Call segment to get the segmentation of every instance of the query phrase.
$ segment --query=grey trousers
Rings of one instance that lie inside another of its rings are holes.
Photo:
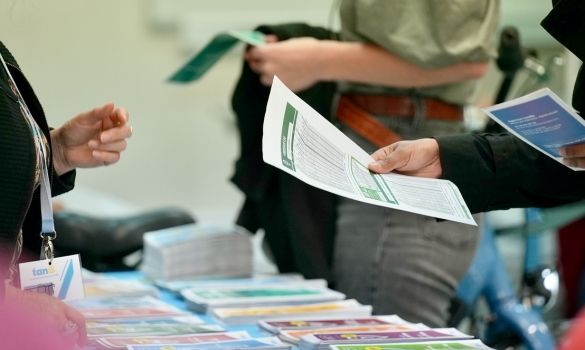
[[[478,227],[446,221],[438,221],[433,218],[358,202],[350,199],[341,198],[338,209],[337,231],[333,264],[336,289],[346,294],[348,298],[354,298],[364,304],[372,305],[375,314],[396,314],[410,322],[421,322],[432,327],[443,327],[448,319],[448,308],[459,281],[466,273],[473,257],[479,240]],[[374,151],[373,147],[352,131],[342,127],[342,131],[368,152]],[[433,126],[436,135],[437,128]]]

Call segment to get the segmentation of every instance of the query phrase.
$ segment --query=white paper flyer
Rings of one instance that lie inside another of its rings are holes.
[[[468,208],[457,187],[451,181],[406,176],[395,174],[377,174],[370,172],[367,166],[374,159],[286,87],[279,79],[275,76],[267,106],[263,130],[263,155],[264,161],[294,176],[310,185],[341,196],[372,204],[452,221],[476,225]]]

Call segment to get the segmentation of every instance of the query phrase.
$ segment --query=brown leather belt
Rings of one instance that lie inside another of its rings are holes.
[[[400,136],[372,116],[381,116],[414,118],[417,113],[421,113],[423,118],[446,121],[463,121],[463,107],[434,99],[421,97],[416,100],[409,96],[383,95],[353,95],[342,95],[339,100],[336,113],[339,120],[351,128],[358,134],[376,146],[383,147],[401,140]]]

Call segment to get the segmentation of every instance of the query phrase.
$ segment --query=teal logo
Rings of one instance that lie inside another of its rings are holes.
[[[55,273],[56,272],[54,267],[52,266],[50,266],[46,268],[33,268],[32,272],[33,274],[33,276],[43,276]]]

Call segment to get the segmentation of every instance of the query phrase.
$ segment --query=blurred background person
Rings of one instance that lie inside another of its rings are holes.
[[[443,135],[464,131],[463,109],[471,100],[479,78],[484,75],[495,52],[499,5],[497,0],[475,1],[355,1],[340,2],[341,32],[339,41],[305,37],[281,40],[249,49],[246,54],[246,60],[263,85],[270,85],[275,74],[294,91],[301,92],[319,82],[336,82],[337,103],[329,113],[335,113],[342,131],[368,152],[391,140],[418,138],[424,135]],[[439,222],[435,219],[370,205],[340,197],[336,227],[333,269],[335,287],[349,297],[372,305],[376,314],[398,314],[411,322],[422,322],[431,326],[444,326],[448,318],[448,308],[459,280],[467,271],[479,239],[477,227],[449,222]],[[302,232],[291,231],[288,242],[301,241]],[[273,249],[273,254],[277,256],[282,252]],[[277,200],[287,201],[284,196]]]

